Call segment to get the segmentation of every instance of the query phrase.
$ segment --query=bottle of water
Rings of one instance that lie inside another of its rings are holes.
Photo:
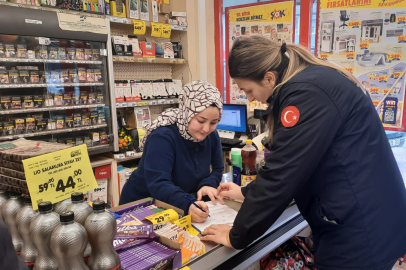
[[[59,219],[59,215],[52,211],[52,202],[43,202],[38,205],[39,215],[35,217],[30,226],[30,233],[32,241],[37,249],[38,254],[35,263],[35,270],[58,270],[58,263],[56,258],[53,254],[50,247],[50,241],[52,233],[56,227],[60,224]]]
[[[74,220],[83,226],[84,226],[87,217],[92,213],[92,209],[88,203],[84,201],[84,196],[82,192],[76,192],[71,194],[71,199],[72,203],[68,206],[67,211],[71,211],[74,212]],[[91,246],[88,244],[85,250],[84,255],[83,257],[86,258],[90,256],[91,252]]]
[[[85,263],[83,259],[83,254],[87,244],[87,236],[85,228],[80,224],[74,221],[74,213],[70,211],[67,211],[60,214],[60,224],[53,232],[51,236],[51,250],[58,260],[59,270],[89,270]]]
[[[62,201],[55,204],[53,208],[54,212],[58,213],[59,215],[63,212],[67,211],[68,206],[72,203],[71,198],[69,198],[67,199]]]
[[[117,230],[117,225],[116,221],[112,215],[105,211],[105,201],[97,201],[93,203],[93,213],[86,219],[85,226],[88,236],[88,240],[92,248],[92,251],[88,263],[89,268],[93,270],[99,270],[120,269],[121,262],[119,256],[113,247],[113,240]]]
[[[16,222],[18,227],[18,230],[22,238],[23,242],[20,257],[24,262],[35,262],[37,255],[37,250],[33,244],[30,235],[30,230],[29,232],[30,225],[33,219],[39,214],[38,211],[34,211],[32,206],[31,197],[25,194],[26,195],[22,195],[23,201],[24,201],[24,205],[21,209],[17,214],[16,218]]]
[[[19,252],[21,251],[23,242],[20,234],[17,227],[16,220],[16,216],[18,212],[23,206],[23,202],[21,197],[19,193],[12,192],[8,192],[10,197],[2,206],[2,216],[9,229],[12,239],[13,245],[16,251]]]
[[[2,219],[1,210],[2,206],[9,198],[9,196],[7,192],[3,190],[0,190],[0,220],[4,221],[3,217]]]

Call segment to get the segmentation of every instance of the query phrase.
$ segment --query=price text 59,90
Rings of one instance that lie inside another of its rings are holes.
[[[48,190],[48,188],[55,188],[55,191],[58,192],[60,191],[65,192],[65,189],[70,188],[74,189],[76,184],[75,180],[74,182],[74,178],[75,176],[78,183],[82,182],[82,178],[77,177],[82,174],[82,173],[81,169],[79,169],[74,172],[74,176],[69,176],[65,185],[65,181],[61,179],[56,183],[56,189],[55,186],[55,182],[54,178],[49,179],[48,181],[38,186],[39,190],[38,193],[41,193]]]

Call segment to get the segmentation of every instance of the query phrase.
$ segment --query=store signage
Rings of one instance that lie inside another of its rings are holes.
[[[86,32],[90,32],[100,34],[108,34],[108,27],[109,21],[105,18],[101,18],[93,17],[85,15],[76,15],[72,14],[58,13],[58,18],[59,26],[62,30],[73,31]]]
[[[24,169],[26,177],[27,184],[32,201],[33,209],[38,210],[38,203],[45,201],[50,201],[54,203],[70,198],[72,192],[86,192],[94,189],[98,187],[91,165],[86,144],[35,157],[23,160]]]
[[[132,20],[132,21],[134,27],[134,31],[132,32],[136,35],[145,35],[146,31],[146,25],[145,21],[137,20]]]
[[[150,221],[154,224],[156,224],[166,222],[171,222],[177,220],[179,217],[178,213],[175,210],[171,209],[167,209],[167,210],[154,214],[145,218],[146,219]]]
[[[95,168],[95,175],[96,179],[101,179],[110,178],[111,176],[111,165],[105,165],[103,166],[102,166]]]
[[[169,39],[171,35],[171,25],[167,24],[161,24],[162,26],[162,33],[161,37],[164,38],[165,38]]]
[[[161,37],[162,35],[162,24],[158,23],[151,22],[151,36],[154,37]]]
[[[196,236],[200,234],[192,225],[191,220],[191,215],[187,215],[180,219],[175,221],[174,224],[176,225],[185,231],[186,231],[193,236]]]

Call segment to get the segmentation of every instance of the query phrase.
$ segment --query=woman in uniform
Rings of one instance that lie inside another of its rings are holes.
[[[123,204],[148,197],[155,198],[179,208],[185,212],[191,214],[193,222],[204,222],[209,214],[207,205],[201,200],[203,196],[207,196],[216,204],[217,188],[221,180],[224,167],[222,159],[222,149],[218,134],[214,131],[221,118],[222,106],[222,98],[218,89],[206,82],[196,81],[185,85],[179,98],[179,108],[172,109],[164,111],[152,124],[146,127],[146,133],[140,145],[143,154],[138,167],[132,174],[123,188],[119,204]],[[193,205],[190,200],[195,201],[196,199],[192,194],[197,195],[197,204],[207,212],[202,211]],[[219,202],[224,203],[220,197]]]
[[[255,99],[268,104],[269,147],[270,151],[264,167],[259,170],[256,180],[242,188],[232,183],[222,184],[218,190],[220,196],[244,201],[232,227],[225,225],[215,225],[205,229],[202,240],[210,240],[237,249],[243,249],[264,234],[294,199],[302,215],[310,225],[314,236],[316,268],[322,270],[356,269],[365,270],[391,269],[397,258],[406,254],[406,196],[404,183],[381,122],[369,96],[354,76],[345,70],[318,59],[299,46],[274,43],[260,35],[247,38],[241,38],[236,41],[229,55],[229,69],[230,75],[251,101]]]

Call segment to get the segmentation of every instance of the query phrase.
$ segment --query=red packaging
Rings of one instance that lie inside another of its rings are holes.
[[[142,51],[143,57],[155,57],[155,44],[154,42],[150,42],[142,41],[139,43]]]

